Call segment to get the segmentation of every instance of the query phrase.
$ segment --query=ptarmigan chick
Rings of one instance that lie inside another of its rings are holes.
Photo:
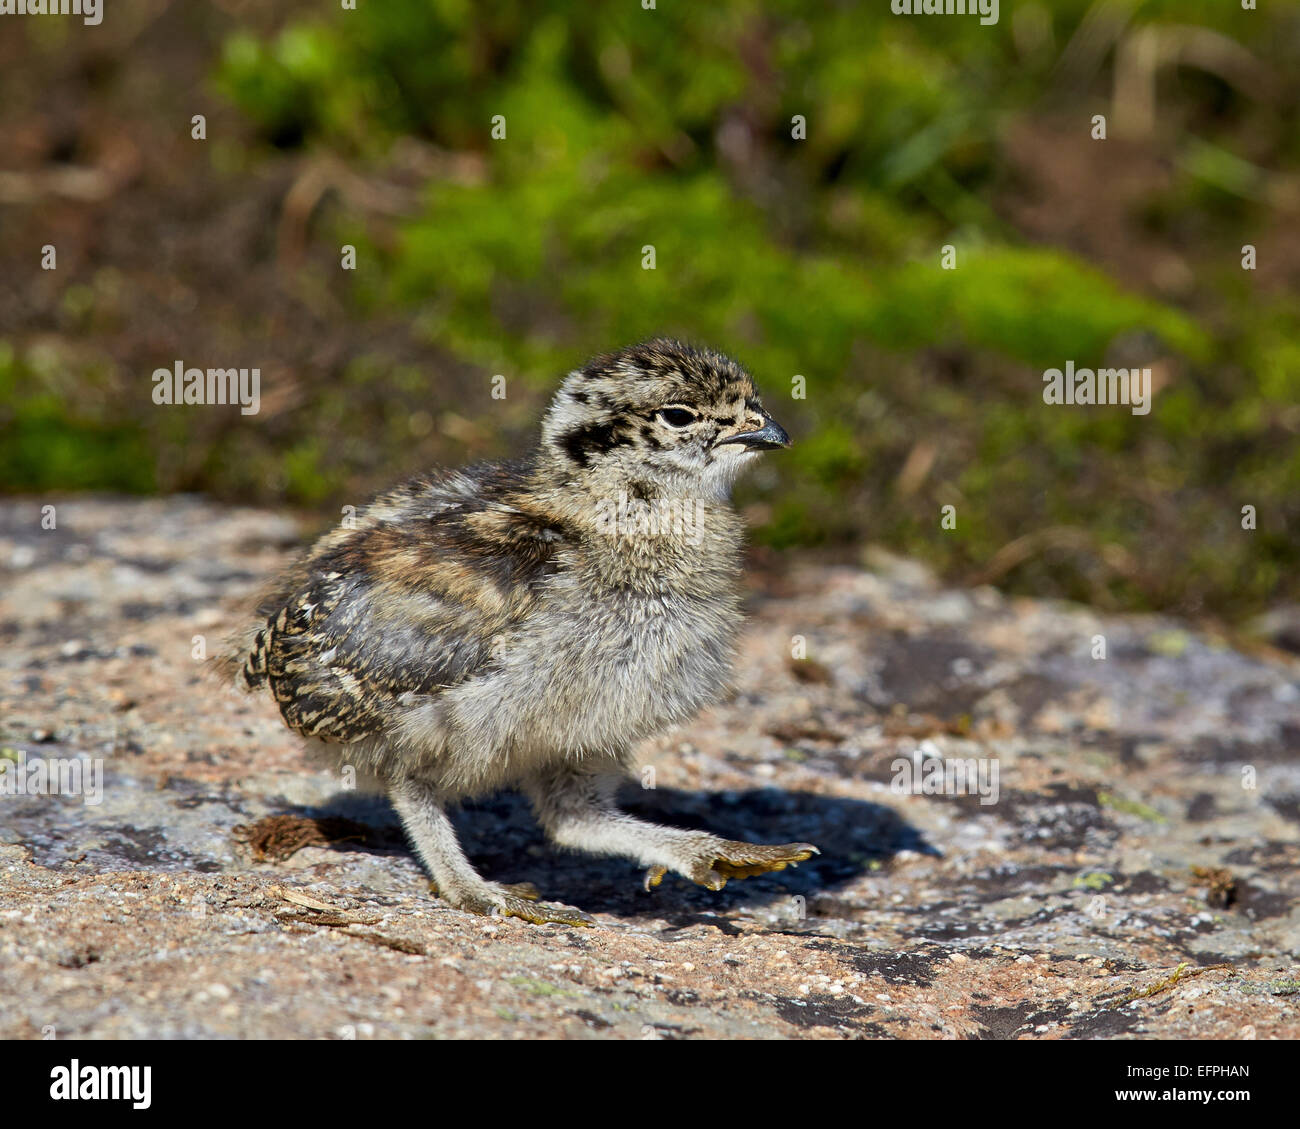
[[[422,475],[377,498],[351,525],[323,536],[258,609],[265,622],[250,630],[240,678],[248,690],[269,687],[287,724],[346,764],[381,779],[441,897],[462,910],[515,916],[534,922],[590,923],[577,909],[539,902],[530,887],[508,887],[483,879],[464,856],[446,812],[447,805],[509,786],[525,789],[549,838],[562,846],[633,859],[648,868],[647,888],[671,870],[715,891],[731,879],[782,869],[817,852],[811,844],[756,845],[640,821],[615,807],[615,788],[630,772],[632,747],[717,699],[728,680],[741,613],[739,585],[743,525],[730,504],[732,482],[760,451],[790,446],[789,436],[764,410],[750,377],[734,360],[715,352],[661,338],[598,358],[566,377],[546,414],[539,446],[526,459]]]

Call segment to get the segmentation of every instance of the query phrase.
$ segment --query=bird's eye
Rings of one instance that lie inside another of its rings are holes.
[[[675,428],[683,428],[697,419],[697,414],[689,409],[674,407],[660,409],[656,414],[658,419],[669,426]]]

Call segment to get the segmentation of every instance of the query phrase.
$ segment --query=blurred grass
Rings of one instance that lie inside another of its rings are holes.
[[[1018,121],[1066,122],[1085,161],[1109,161],[1121,143],[1088,140],[1090,114],[1110,111],[1111,38],[1147,27],[1203,26],[1274,60],[1300,45],[1295,12],[1247,13],[1213,2],[1006,4],[994,29],[967,18],[894,18],[886,6],[833,3],[618,4],[390,0],[362,11],[295,17],[274,33],[227,36],[212,81],[249,124],[246,163],[336,153],[354,170],[382,175],[403,137],[438,155],[473,155],[470,174],[429,177],[416,209],[398,220],[344,206],[314,232],[322,247],[353,242],[367,267],[345,281],[348,316],[359,323],[400,312],[431,347],[485,371],[519,374],[539,393],[584,355],[664,332],[731,350],[754,371],[769,404],[799,440],[783,466],[765,465],[748,493],[767,544],[841,546],[876,540],[929,559],[948,575],[1119,606],[1236,615],[1299,596],[1295,523],[1300,516],[1300,316],[1292,293],[1260,294],[1238,268],[1240,247],[1287,213],[1270,201],[1268,165],[1293,169],[1299,152],[1296,83],[1282,84],[1262,103],[1219,74],[1170,72],[1157,85],[1169,170],[1111,240],[1152,239],[1190,266],[1191,283],[1164,293],[1107,262],[1018,232],[1005,201],[1019,190],[1007,147]],[[6,484],[155,489],[147,454],[160,426],[61,415],[46,373],[11,351],[0,372],[24,439],[0,456]],[[247,497],[274,462],[281,496],[316,505],[350,480],[325,433],[344,433],[360,402],[420,385],[420,372],[361,358],[339,385],[310,387],[288,446],[225,433],[211,441],[227,453],[190,472],[187,485]],[[1047,408],[1040,374],[1070,359],[1080,366],[1155,363],[1163,383],[1149,417],[1118,408]],[[464,426],[500,430],[490,402]],[[940,531],[939,506],[957,506],[958,530]],[[939,269],[942,245],[957,247],[957,270]],[[1257,531],[1240,529],[1243,504],[1259,511]],[[807,118],[807,140],[790,136],[793,116]],[[505,115],[506,139],[491,138],[493,115]],[[806,399],[790,399],[795,374],[806,378]],[[644,245],[654,245],[657,269],[641,269]],[[996,555],[1028,537],[1026,552]]]

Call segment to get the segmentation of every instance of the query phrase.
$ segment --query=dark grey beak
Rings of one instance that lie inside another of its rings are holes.
[[[787,432],[773,419],[766,417],[764,426],[758,429],[739,433],[719,441],[715,446],[734,443],[742,445],[751,450],[771,450],[791,447],[792,442]]]

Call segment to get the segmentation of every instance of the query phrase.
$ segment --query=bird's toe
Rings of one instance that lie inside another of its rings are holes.
[[[806,843],[791,843],[776,845],[762,845],[728,840],[712,851],[706,866],[700,868],[703,881],[699,878],[694,879],[712,889],[720,889],[728,879],[753,877],[765,873],[783,870],[788,866],[794,866],[820,852],[816,846]]]
[[[482,888],[453,894],[439,893],[440,897],[454,908],[482,916],[514,917],[534,924],[558,923],[573,926],[591,926],[595,924],[594,919],[576,908],[560,904],[543,902],[537,889],[531,882],[513,884],[489,884]]]
[[[590,927],[595,925],[594,919],[589,915],[575,908],[555,903],[549,903],[516,895],[508,895],[493,906],[492,915],[514,917],[536,925],[553,923],[577,927]]]

